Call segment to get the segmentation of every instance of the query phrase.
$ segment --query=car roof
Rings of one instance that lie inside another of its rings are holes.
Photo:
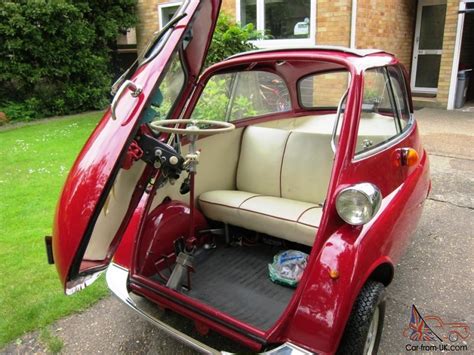
[[[358,57],[363,57],[368,56],[374,54],[383,53],[391,55],[393,54],[380,49],[356,49],[347,47],[339,46],[313,45],[311,46],[293,48],[284,47],[280,48],[262,49],[253,50],[236,54],[229,57],[226,60],[242,57],[248,55],[255,54],[276,52],[287,51],[305,51],[309,50],[318,51],[327,51],[344,53],[351,54]]]

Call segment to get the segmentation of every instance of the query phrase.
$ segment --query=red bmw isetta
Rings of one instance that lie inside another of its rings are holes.
[[[221,352],[172,327],[140,307],[133,297],[142,296],[157,306],[192,320],[200,332],[215,331],[252,351],[285,354],[376,353],[381,336],[384,313],[384,288],[391,282],[395,266],[411,239],[430,188],[429,163],[418,134],[405,70],[394,56],[379,50],[356,50],[332,47],[258,51],[236,55],[201,72],[220,8],[220,0],[185,1],[171,22],[156,37],[135,65],[116,83],[114,100],[81,152],[69,174],[57,207],[52,238],[45,238],[49,259],[55,265],[67,295],[88,286],[105,270],[108,286],[119,299],[158,327],[197,350],[207,353]],[[303,252],[309,256],[295,288],[271,282],[268,268],[277,253],[289,250]]]

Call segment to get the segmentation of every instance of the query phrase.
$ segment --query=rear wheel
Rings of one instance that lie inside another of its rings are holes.
[[[369,280],[363,287],[355,302],[337,353],[342,354],[377,354],[382,332],[385,309],[384,292],[385,288],[381,283]]]

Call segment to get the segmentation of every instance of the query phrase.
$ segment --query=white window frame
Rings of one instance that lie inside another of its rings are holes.
[[[301,47],[315,45],[316,43],[316,0],[311,0],[310,7],[310,34],[309,38],[301,39],[291,39],[259,40],[251,41],[257,48],[270,48],[293,47]],[[265,29],[265,11],[264,0],[256,0],[257,9],[256,13],[257,19],[256,30],[257,30],[263,33]],[[236,0],[236,21],[241,24],[241,0]]]
[[[177,2],[171,2],[158,4],[158,12],[159,26],[160,30],[164,26],[162,14],[162,10],[166,8],[175,7],[179,8],[182,4],[181,0]]]

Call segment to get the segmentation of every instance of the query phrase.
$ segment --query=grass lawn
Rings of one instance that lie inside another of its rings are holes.
[[[102,279],[84,291],[69,297],[64,295],[54,266],[47,264],[44,242],[44,235],[51,235],[53,217],[57,200],[67,174],[75,158],[102,115],[101,113],[89,113],[49,120],[0,132],[0,349],[6,344],[28,331],[44,327],[57,319],[87,307],[108,293]]]

